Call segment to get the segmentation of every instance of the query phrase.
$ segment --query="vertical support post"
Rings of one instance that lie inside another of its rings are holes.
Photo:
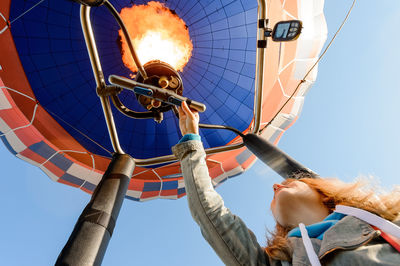
[[[255,134],[250,133],[243,136],[243,141],[246,147],[256,156],[273,170],[284,178],[294,178],[296,174],[301,174],[299,173],[307,174],[307,176],[314,178],[319,178],[319,176],[311,170],[307,168],[285,153],[277,147],[261,137]]]
[[[80,11],[80,16],[82,29],[86,44],[92,67],[93,72],[97,87],[97,90],[104,90],[106,86],[98,52],[90,19],[90,6],[82,5]],[[109,98],[106,96],[100,96],[102,107],[110,137],[111,142],[115,152],[122,154],[125,153],[120,146],[119,140],[110,105]]]
[[[260,28],[258,24],[257,44],[256,59],[255,84],[255,91],[254,114],[254,123],[251,132],[257,134],[259,130],[262,117],[263,90],[263,86],[265,57],[265,47],[258,44],[266,41],[265,32],[265,28],[261,27]],[[265,20],[267,15],[266,4],[266,0],[258,0],[258,22],[261,20]]]
[[[90,201],[83,211],[78,220],[69,239],[60,254],[55,265],[100,265],[103,258],[110,239],[120,210],[135,166],[135,162],[133,158],[126,154],[114,154],[113,158],[101,181],[97,186]]]

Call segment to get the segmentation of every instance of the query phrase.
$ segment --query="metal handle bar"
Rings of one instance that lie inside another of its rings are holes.
[[[180,95],[170,90],[165,89],[161,88],[151,85],[142,83],[123,77],[114,75],[109,75],[109,81],[111,84],[119,86],[135,92],[135,93],[172,105],[181,106],[183,101],[187,102],[188,106],[193,109],[199,112],[203,112],[206,110],[206,106],[202,103],[192,100],[186,97]]]

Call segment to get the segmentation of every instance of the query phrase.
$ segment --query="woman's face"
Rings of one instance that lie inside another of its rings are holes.
[[[314,213],[319,212],[320,206],[325,207],[322,205],[320,194],[305,183],[297,180],[289,183],[277,184],[273,184],[274,197],[271,203],[271,210],[276,220],[280,225],[289,227],[296,226],[301,222],[306,224],[309,224],[314,217],[309,217],[317,214],[321,214],[317,217],[327,215],[324,213]]]

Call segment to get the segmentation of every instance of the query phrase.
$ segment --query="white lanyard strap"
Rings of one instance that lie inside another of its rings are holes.
[[[341,205],[336,205],[336,207],[335,212],[336,212],[348,215],[353,216],[370,224],[371,225],[378,227],[378,228],[386,233],[398,238],[400,238],[400,227],[393,223],[376,215],[364,210],[352,207]]]
[[[306,252],[312,266],[321,266],[321,264],[318,257],[313,248],[312,243],[308,235],[308,233],[303,223],[301,223],[300,222],[299,227],[301,234],[303,243],[306,250]]]

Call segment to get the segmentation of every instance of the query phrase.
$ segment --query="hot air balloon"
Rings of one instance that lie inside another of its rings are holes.
[[[35,1],[5,0],[0,3],[1,70],[0,75],[0,138],[12,154],[39,167],[54,181],[79,188],[89,193],[94,192],[109,166],[108,174],[128,175],[125,198],[140,201],[161,198],[176,199],[186,195],[179,164],[171,153],[171,148],[181,138],[173,105],[189,99],[193,107],[203,111],[200,121],[205,127],[200,134],[208,155],[207,164],[215,186],[251,167],[257,156],[267,158],[269,154],[257,154],[258,141],[277,144],[282,135],[296,120],[301,111],[305,94],[316,79],[317,68],[303,78],[316,61],[326,38],[327,32],[323,11],[323,1],[268,1],[242,0],[222,1],[172,1],[158,2],[122,0],[118,1],[84,0],[75,2],[48,0]],[[300,21],[302,28],[300,36],[291,42],[272,41],[269,35],[278,21]],[[181,51],[174,51],[181,44],[183,62],[179,67],[161,57],[163,53],[175,60]],[[108,224],[105,229],[111,231],[116,218],[102,214],[95,219]],[[128,22],[126,12],[134,12],[135,6],[148,10]],[[132,39],[131,45],[121,29],[116,14],[125,22]],[[162,98],[150,99],[146,93],[165,93],[165,88],[170,89],[164,103]],[[125,160],[132,172],[111,162],[113,157]],[[162,51],[161,55],[147,58],[149,46]],[[172,40],[172,50],[167,50],[168,44],[156,45],[167,37]],[[158,78],[144,85],[148,73]],[[129,45],[134,46],[137,54],[132,57]],[[171,26],[180,24],[178,28],[168,31]],[[303,167],[295,164],[294,169]],[[96,215],[92,208],[89,212]],[[142,65],[133,63],[141,61]]]

